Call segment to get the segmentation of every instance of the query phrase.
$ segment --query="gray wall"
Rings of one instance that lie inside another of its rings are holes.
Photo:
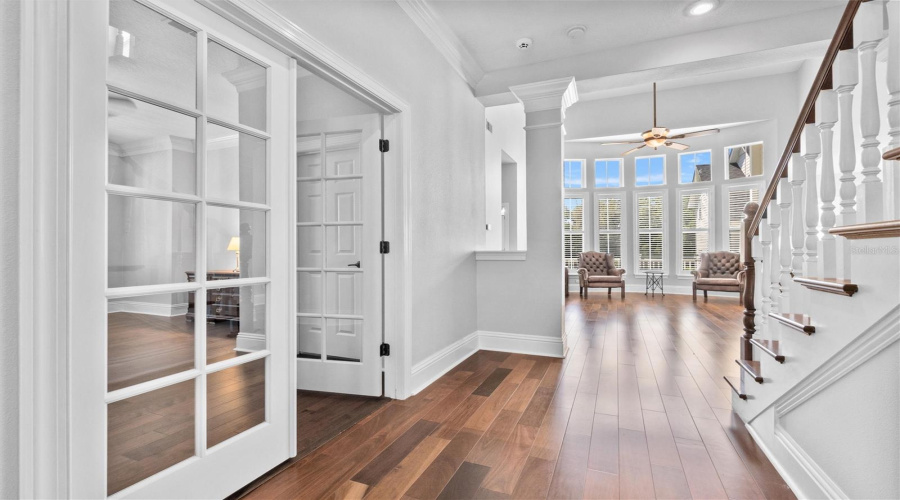
[[[0,163],[2,170],[0,177],[0,240],[0,299],[0,392],[0,486],[0,498],[14,498],[18,496],[18,381],[17,377],[18,333],[18,207],[19,75],[20,4],[15,1],[0,1],[0,65],[3,69],[0,73]]]

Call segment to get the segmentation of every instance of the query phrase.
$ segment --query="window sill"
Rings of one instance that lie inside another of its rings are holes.
[[[526,251],[476,251],[475,253],[476,261],[526,261]]]

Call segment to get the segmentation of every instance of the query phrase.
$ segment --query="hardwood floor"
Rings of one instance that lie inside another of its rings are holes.
[[[795,498],[791,491],[747,433],[741,421],[730,410],[730,390],[721,376],[735,374],[741,311],[735,298],[715,298],[694,303],[689,296],[645,297],[641,294],[627,294],[624,300],[594,293],[586,300],[574,295],[566,303],[566,327],[577,339],[565,360],[486,351],[479,351],[410,400],[390,402],[330,442],[290,466],[249,494],[247,498],[403,498],[420,500],[486,498]]]

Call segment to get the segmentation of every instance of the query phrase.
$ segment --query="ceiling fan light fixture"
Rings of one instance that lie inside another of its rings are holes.
[[[710,12],[719,6],[718,0],[698,0],[688,5],[684,12],[689,16],[701,16]]]

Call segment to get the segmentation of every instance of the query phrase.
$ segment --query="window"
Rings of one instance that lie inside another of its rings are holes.
[[[579,253],[583,252],[584,230],[584,198],[565,198],[563,210],[564,234],[564,259],[566,267],[573,268],[578,268]]]
[[[585,188],[584,175],[584,170],[585,160],[564,160],[564,188]]]
[[[614,188],[621,187],[621,183],[622,159],[611,159],[609,160],[595,160],[595,188]]]
[[[660,193],[653,194],[638,194],[637,199],[637,216],[638,232],[637,236],[638,258],[638,271],[660,271],[664,269],[664,228],[665,220],[664,209],[665,205],[664,194]]]
[[[725,152],[726,178],[730,180],[762,175],[763,173],[763,143],[726,147]]]
[[[699,190],[685,191],[680,194],[680,219],[681,239],[679,272],[683,274],[698,269],[700,253],[709,251],[711,206],[709,190]]]
[[[750,202],[759,202],[759,189],[755,187],[741,186],[743,187],[734,187],[728,190],[728,247],[731,252],[740,253],[740,247],[742,223],[744,216],[743,211],[746,204]]]
[[[612,254],[616,268],[622,268],[622,222],[623,198],[619,196],[598,196],[596,200],[596,214],[597,242],[596,251]]]
[[[652,156],[650,157],[641,157],[635,159],[635,172],[636,176],[635,185],[639,187],[644,186],[665,185],[665,156]]]
[[[679,183],[685,184],[711,181],[711,151],[703,151],[679,154]]]

